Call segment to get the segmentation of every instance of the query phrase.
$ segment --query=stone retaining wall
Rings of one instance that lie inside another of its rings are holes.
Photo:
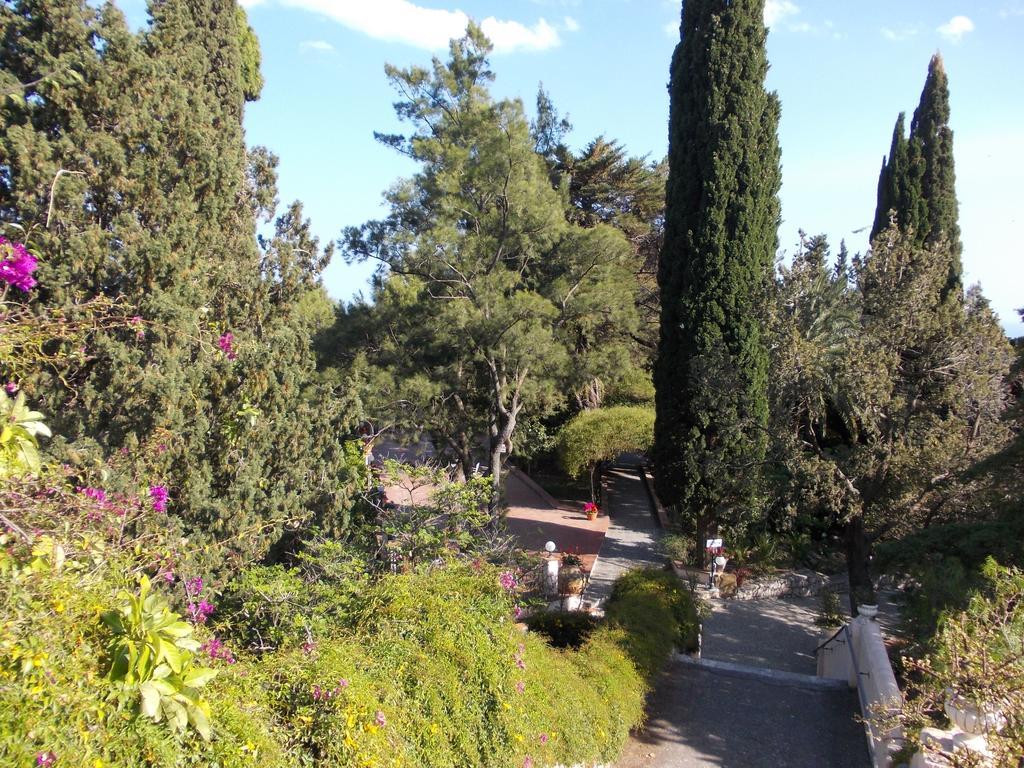
[[[808,570],[797,570],[768,576],[745,579],[741,587],[730,597],[741,600],[768,599],[788,596],[811,597],[819,595],[828,588],[841,593],[848,592],[848,582],[846,574],[827,575]],[[693,581],[699,585],[707,585],[708,571],[689,567],[679,562],[673,562],[673,568],[679,577],[685,581]]]

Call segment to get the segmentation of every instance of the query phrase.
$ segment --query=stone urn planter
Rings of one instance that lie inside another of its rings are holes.
[[[586,583],[584,574],[581,568],[577,566],[562,567],[560,576],[561,586],[561,593],[569,595],[578,595],[582,593]]]
[[[944,704],[944,711],[955,726],[966,733],[973,735],[981,735],[998,732],[1006,725],[1006,718],[997,707],[989,705],[979,705],[960,695],[948,690]]]
[[[858,616],[864,617],[869,620],[874,620],[878,613],[878,608],[877,604],[859,604],[857,607]]]

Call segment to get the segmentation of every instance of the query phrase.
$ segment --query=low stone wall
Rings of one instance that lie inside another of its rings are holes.
[[[847,591],[847,583],[845,575],[830,576],[807,570],[798,570],[761,578],[747,578],[734,596],[740,600],[774,598],[786,596],[809,597],[820,595],[825,589],[833,589],[839,591]]]
[[[826,575],[809,570],[796,570],[763,577],[745,579],[742,585],[731,597],[738,600],[768,599],[788,596],[811,597],[819,595],[826,589],[833,589],[839,592],[848,592],[846,574]],[[706,585],[708,580],[708,571],[690,567],[675,560],[673,567],[678,576],[685,581],[691,581],[699,585]]]

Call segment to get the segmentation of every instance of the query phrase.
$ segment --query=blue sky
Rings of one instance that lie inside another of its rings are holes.
[[[680,2],[650,0],[246,0],[250,21],[260,38],[266,84],[260,101],[249,106],[246,121],[248,143],[266,145],[280,156],[281,200],[301,199],[322,240],[335,240],[343,227],[381,215],[381,193],[398,178],[414,171],[410,163],[374,141],[373,132],[399,129],[391,105],[395,98],[384,77],[384,63],[428,65],[431,55],[445,56],[446,40],[462,28],[468,15],[481,22],[494,41],[495,96],[522,98],[531,114],[538,84],[542,80],[558,109],[575,125],[569,141],[577,148],[601,133],[624,143],[632,154],[661,158],[667,149],[668,66],[678,35]],[[949,77],[966,279],[981,284],[1011,335],[1024,334],[1014,308],[1024,306],[1021,235],[1024,213],[1024,0],[857,0],[768,0],[770,87],[779,91],[783,108],[780,129],[783,163],[781,250],[792,253],[798,229],[827,234],[835,247],[843,237],[853,251],[863,250],[873,213],[878,169],[889,145],[896,114],[916,107],[931,54],[941,50]],[[332,296],[346,299],[364,288],[369,267],[348,267],[339,258],[328,269],[324,281]],[[141,0],[125,0],[130,16],[142,15]]]

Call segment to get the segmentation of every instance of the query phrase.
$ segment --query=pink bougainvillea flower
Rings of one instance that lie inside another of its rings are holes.
[[[514,590],[518,584],[514,573],[510,571],[503,571],[499,577],[499,583],[505,590],[510,591]]]
[[[513,615],[516,620],[518,620],[522,617],[524,612],[521,606],[515,606],[513,611]]]
[[[102,489],[91,487],[77,487],[76,490],[87,497],[101,504],[107,501],[107,496],[104,490]]]
[[[8,395],[12,395],[16,394],[19,388],[18,384],[12,381],[10,381],[5,384],[4,388]]]
[[[214,612],[215,608],[213,605],[205,600],[201,600],[198,604],[190,603],[187,608],[192,620],[198,623],[205,623],[209,616]]]
[[[169,497],[168,489],[163,484],[149,487],[149,494],[152,500],[154,510],[161,513],[166,511]]]
[[[211,658],[225,661],[230,664],[237,663],[232,653],[228,647],[219,639],[215,637],[203,644],[202,648]]]
[[[386,725],[386,720],[385,716],[383,712],[378,710],[376,713],[375,722],[378,726],[383,727]]]
[[[128,322],[129,326],[135,329],[136,335],[136,339],[142,341],[145,337],[145,330],[143,326],[143,318],[137,315],[130,318]]]
[[[197,595],[202,591],[204,583],[202,577],[196,577],[187,581],[185,585],[186,591],[189,595]]]
[[[233,347],[234,337],[232,333],[226,332],[219,337],[218,341],[218,345],[221,350],[229,360],[236,360],[237,354]]]
[[[37,266],[37,260],[27,250],[24,245],[0,237],[0,281],[7,283],[26,293],[38,284],[32,275]]]

